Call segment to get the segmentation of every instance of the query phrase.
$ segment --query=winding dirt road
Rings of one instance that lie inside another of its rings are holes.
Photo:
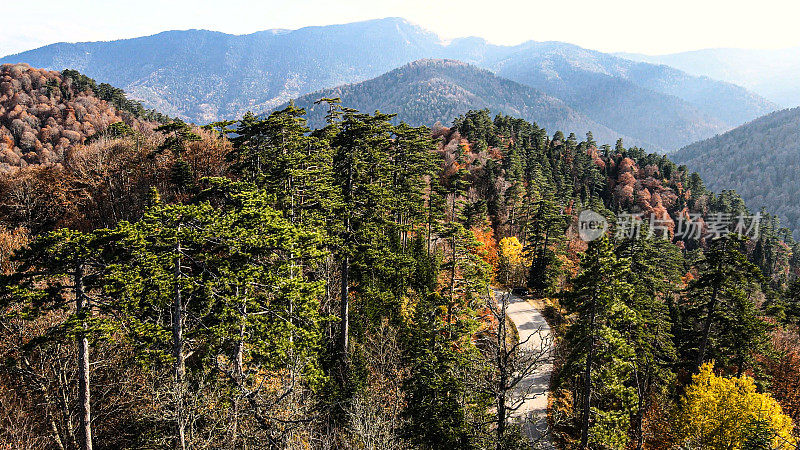
[[[496,291],[496,298],[499,302],[504,300],[508,301],[507,314],[518,330],[520,342],[527,340],[525,347],[535,353],[545,350],[546,359],[534,371],[523,379],[518,386],[518,390],[529,395],[521,406],[515,413],[515,418],[523,420],[523,430],[536,448],[553,449],[547,430],[548,426],[547,418],[548,392],[552,370],[552,338],[551,331],[545,319],[540,311],[530,303],[522,298],[506,291]]]

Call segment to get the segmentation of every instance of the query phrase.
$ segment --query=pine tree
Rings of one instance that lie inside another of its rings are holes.
[[[343,358],[347,359],[350,330],[350,295],[352,282],[359,277],[359,273],[350,273],[353,265],[365,267],[371,265],[366,258],[382,256],[378,253],[365,251],[381,242],[375,239],[381,232],[380,228],[386,219],[390,205],[388,187],[390,182],[388,175],[389,153],[392,147],[392,134],[391,115],[377,113],[373,115],[363,114],[347,109],[336,134],[332,139],[334,182],[341,199],[333,211],[339,218],[336,231],[340,244],[337,250],[341,268],[340,313],[341,326],[338,349]]]
[[[530,263],[527,283],[529,288],[540,294],[547,294],[554,285],[558,269],[558,263],[557,254],[554,250],[563,239],[563,235],[569,222],[567,217],[563,214],[562,209],[555,201],[549,192],[545,191],[540,200],[534,204],[532,213],[525,227],[527,240],[525,252]]]
[[[632,412],[636,448],[640,450],[643,446],[643,418],[645,411],[650,409],[652,401],[658,401],[658,397],[673,379],[672,367],[677,357],[672,334],[672,319],[671,312],[674,308],[674,297],[677,293],[683,266],[682,256],[678,248],[669,241],[648,235],[645,229],[636,236],[622,240],[616,251],[617,255],[630,261],[630,270],[626,273],[628,282],[633,288],[629,306],[632,312],[631,327],[625,331],[626,340],[637,349],[631,361],[633,367],[631,383],[636,388],[637,406]]]
[[[191,142],[200,140],[200,136],[192,131],[192,127],[181,120],[175,120],[173,122],[159,126],[154,131],[162,133],[166,136],[164,142],[158,147],[158,151],[163,152],[168,150],[172,152],[176,157],[180,157],[182,153],[186,150],[186,146]]]
[[[564,305],[568,313],[575,316],[574,322],[569,326],[565,336],[569,351],[563,377],[577,377],[575,388],[579,389],[575,397],[580,403],[580,416],[578,428],[580,432],[580,448],[608,447],[615,448],[624,447],[627,441],[630,424],[629,412],[635,408],[635,389],[625,384],[631,375],[630,361],[635,353],[634,347],[626,338],[624,331],[630,327],[633,320],[633,313],[629,306],[634,289],[625,279],[625,273],[629,268],[629,261],[615,257],[609,237],[603,237],[590,243],[581,263],[581,271],[572,284],[572,291],[564,298]]]
[[[320,384],[323,378],[318,362],[321,342],[319,300],[324,290],[322,282],[309,280],[308,273],[315,269],[322,252],[322,237],[317,233],[296,227],[269,206],[272,197],[262,189],[217,179],[216,194],[225,193],[224,213],[213,227],[216,232],[214,251],[205,262],[206,270],[212,275],[206,284],[209,294],[220,300],[212,307],[217,320],[205,331],[212,346],[206,350],[217,362],[217,366],[232,387],[233,427],[229,441],[236,446],[239,439],[247,447],[248,433],[238,431],[237,423],[253,417],[272,446],[289,445],[284,441],[286,425],[275,417],[283,411],[295,411],[287,405],[303,394],[296,380],[302,380],[304,386],[312,389]],[[271,386],[264,386],[265,372],[270,374]]]
[[[25,312],[23,316],[26,320],[33,320],[50,311],[64,308],[71,311],[64,322],[54,325],[44,336],[45,340],[59,340],[69,337],[76,339],[77,349],[75,360],[78,371],[80,415],[80,449],[90,450],[93,446],[91,402],[91,382],[90,339],[95,340],[107,337],[110,319],[94,315],[97,311],[107,309],[108,303],[102,289],[112,246],[105,237],[105,232],[85,233],[62,229],[41,236],[29,245],[17,258],[19,265],[16,272],[4,279],[2,292],[5,303],[18,303]],[[74,303],[74,308],[68,308],[70,302]]]
[[[191,126],[179,119],[158,127],[154,130],[165,135],[164,141],[151,156],[169,151],[174,160],[170,173],[170,181],[176,185],[181,193],[185,193],[192,188],[192,184],[194,177],[191,167],[182,157],[183,153],[187,150],[187,146],[192,142],[201,140],[200,136],[193,131]]]
[[[736,365],[740,374],[752,360],[753,351],[764,347],[766,325],[758,316],[758,311],[752,297],[761,279],[761,274],[757,267],[748,261],[743,251],[744,239],[738,235],[730,234],[712,242],[711,247],[698,263],[700,276],[691,283],[686,294],[683,316],[687,321],[685,334],[688,341],[682,342],[682,351],[687,355],[694,355],[695,369],[710,359]]]
[[[234,162],[234,171],[263,189],[275,198],[273,206],[284,213],[291,223],[320,226],[331,207],[335,194],[331,185],[331,152],[327,142],[312,135],[306,126],[305,111],[291,104],[284,109],[274,112],[264,119],[260,120],[251,115],[243,118],[240,122],[233,140],[235,148],[230,157]]]
[[[425,216],[429,209],[426,204],[425,196],[429,181],[435,173],[437,166],[433,151],[436,147],[430,136],[430,130],[424,127],[411,127],[405,124],[393,128],[394,139],[392,148],[388,155],[389,159],[388,174],[391,180],[390,190],[391,210],[391,215],[395,224],[398,228],[399,236],[403,250],[407,247],[409,234],[414,225],[422,223],[426,220]]]
[[[484,448],[478,443],[491,399],[478,391],[471,384],[482,378],[484,374],[476,371],[475,363],[480,357],[470,338],[477,325],[471,315],[461,315],[455,328],[448,323],[444,311],[447,300],[436,292],[418,302],[410,322],[403,328],[404,338],[404,359],[411,375],[402,383],[406,399],[403,415],[406,419],[401,433],[415,448],[430,449],[463,449]]]
[[[785,298],[786,302],[785,309],[786,318],[789,323],[797,324],[800,323],[800,279],[795,279],[789,286],[786,292]]]
[[[195,205],[166,205],[156,202],[140,222],[134,224],[120,223],[119,232],[125,236],[124,245],[129,251],[128,260],[116,266],[113,285],[133,340],[138,343],[143,355],[172,361],[172,389],[174,409],[174,446],[181,449],[187,448],[186,428],[190,418],[186,405],[187,375],[186,365],[187,351],[187,336],[206,328],[204,311],[208,308],[210,300],[206,294],[207,259],[218,234],[214,226],[220,219],[219,212],[207,204]]]

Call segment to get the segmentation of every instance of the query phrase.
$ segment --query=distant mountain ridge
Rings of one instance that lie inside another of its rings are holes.
[[[514,46],[497,46],[478,38],[462,38],[446,43],[434,34],[397,17],[354,23],[287,30],[271,30],[245,35],[234,35],[202,30],[172,31],[145,37],[115,41],[70,44],[60,43],[2,58],[0,62],[20,62],[56,70],[70,67],[104,82],[122,87],[134,98],[167,114],[202,123],[224,118],[237,118],[247,111],[265,112],[289,100],[319,90],[371,79],[413,61],[428,58],[454,59],[474,64],[563,100],[570,108],[609,128],[653,145],[653,149],[669,150],[721,132],[776,109],[775,105],[735,85],[694,76],[663,66],[640,63],[558,42],[529,42]]]
[[[724,123],[735,126],[776,109],[776,105],[741,87],[730,83],[722,82],[703,76],[693,76],[674,68],[662,65],[639,62],[566,43],[553,41],[541,42],[527,42],[514,47],[496,46],[478,38],[464,38],[465,43],[470,41],[472,48],[460,55],[458,50],[468,46],[457,40],[449,46],[455,48],[448,53],[448,57],[468,61],[490,69],[502,76],[544,90],[555,89],[550,95],[571,95],[558,81],[563,79],[563,74],[573,72],[582,76],[580,80],[590,87],[606,78],[620,78],[629,84],[639,88],[679,98],[703,113],[718,117]],[[740,108],[730,108],[731,104],[739,104]],[[576,86],[565,86],[574,90]]]
[[[295,105],[307,109],[309,122],[312,127],[322,127],[324,123],[327,106],[313,104],[320,98],[340,97],[344,105],[370,113],[376,110],[398,112],[397,120],[414,125],[430,125],[438,121],[448,125],[455,117],[477,108],[522,118],[534,122],[552,133],[558,130],[581,133],[580,137],[590,130],[598,142],[613,144],[615,140],[621,137],[632,144],[643,145],[649,144],[620,134],[572,109],[562,101],[527,86],[499,77],[487,70],[457,60],[425,59],[410,63],[373,79],[314,92],[294,100]]]
[[[649,55],[621,53],[618,56],[638,61],[667,65],[693,75],[706,76],[742,86],[784,107],[800,106],[800,86],[797,82],[797,78],[800,73],[800,47],[780,49],[750,49],[716,48],[662,55]]]
[[[695,141],[727,130],[757,116],[774,110],[774,106],[739,87],[689,76],[674,69],[629,61],[598,52],[563,43],[542,43],[529,46],[494,63],[495,70],[500,75],[533,87],[557,97],[596,120],[623,133],[656,143],[665,149],[674,149]],[[738,108],[720,108],[720,104],[741,106]]]
[[[265,111],[292,98],[320,89],[371,78],[436,50],[440,44],[437,36],[396,18],[349,24],[302,28],[286,32],[264,31],[246,35],[235,35],[203,30],[169,31],[150,36],[116,41],[69,44],[61,43],[2,58],[0,62],[25,62],[33,66],[58,70],[70,68],[124,89],[133,97],[162,112],[199,122],[237,117],[247,111]]]
[[[691,170],[698,172],[711,190],[734,189],[745,201],[751,210],[757,211],[763,208],[781,218],[784,224],[794,230],[796,234],[800,231],[800,205],[797,201],[800,196],[800,145],[800,107],[774,112],[721,135],[689,145],[670,155],[671,160],[686,165]]]

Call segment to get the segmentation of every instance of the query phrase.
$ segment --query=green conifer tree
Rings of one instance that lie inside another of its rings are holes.
[[[630,261],[615,256],[610,240],[605,236],[590,243],[581,263],[581,271],[572,284],[572,291],[565,296],[563,305],[568,313],[574,315],[574,322],[568,327],[565,337],[569,351],[563,376],[568,379],[576,378],[575,389],[579,407],[578,429],[580,433],[579,448],[624,448],[627,442],[630,425],[630,413],[636,406],[636,389],[626,384],[632,374],[629,362],[634,358],[635,349],[624,333],[634,321],[633,312],[629,306],[632,300],[633,288],[626,280],[625,273],[629,268]]]

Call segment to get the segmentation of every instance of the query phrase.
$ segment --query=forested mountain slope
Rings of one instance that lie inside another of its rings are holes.
[[[426,58],[448,58],[473,63],[562,100],[572,108],[607,127],[666,150],[710,136],[776,109],[772,104],[738,86],[694,76],[663,66],[634,62],[563,43],[551,42],[530,42],[514,46],[491,45],[478,38],[463,38],[445,44],[435,35],[398,17],[347,24],[287,30],[273,30],[239,36],[201,30],[171,31],[152,36],[108,42],[60,43],[2,58],[0,62],[22,62],[52,70],[73,69],[126,90],[132,97],[167,114],[202,123],[239,116],[249,110],[260,114],[294,98],[322,89],[367,80],[413,61]]]
[[[699,172],[711,190],[734,189],[739,193],[751,209],[758,210],[762,208],[781,217],[786,225],[796,232],[800,229],[800,182],[800,107],[780,111],[767,115],[721,135],[689,145],[669,156],[677,162],[686,164],[690,169]]]
[[[105,84],[98,85],[92,80],[74,71],[55,72],[32,68],[24,64],[13,65],[5,64],[0,67],[0,173],[31,164],[48,164],[61,162],[65,153],[86,142],[88,138],[105,131],[113,124],[123,124],[127,127],[140,127],[143,121],[167,120],[164,116],[144,109],[139,103],[128,100],[122,91]]]
[[[397,111],[397,121],[403,121],[415,126],[431,125],[437,121],[448,126],[453,119],[473,109],[487,109],[493,112],[523,118],[549,130],[571,130],[583,136],[590,131],[599,142],[612,144],[621,137],[631,144],[647,146],[646,142],[638,141],[620,134],[574,110],[558,99],[547,95],[537,90],[497,76],[486,70],[455,60],[420,60],[401,67],[379,77],[363,82],[315,92],[294,100],[296,105],[307,110],[310,125],[316,127],[324,126],[327,104],[314,105],[319,98],[340,98],[344,104],[362,111]]]
[[[70,68],[124,89],[133,97],[167,114],[186,118],[202,124],[219,119],[237,117],[249,110],[263,112],[295,97],[323,88],[371,78],[406,63],[436,52],[440,45],[436,36],[401,19],[384,19],[349,24],[302,28],[298,30],[269,30],[241,36],[203,30],[169,31],[146,37],[108,42],[60,43],[1,59],[0,62],[25,62],[35,66],[58,70]]]

